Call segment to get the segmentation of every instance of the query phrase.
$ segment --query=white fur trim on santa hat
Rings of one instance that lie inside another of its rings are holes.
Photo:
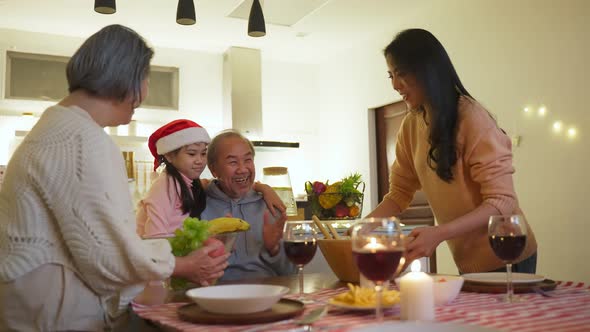
[[[183,129],[161,138],[156,142],[156,146],[158,155],[163,155],[169,152],[173,151],[186,145],[203,142],[206,143],[210,143],[211,141],[210,137],[205,129],[201,127],[191,127],[189,128]]]

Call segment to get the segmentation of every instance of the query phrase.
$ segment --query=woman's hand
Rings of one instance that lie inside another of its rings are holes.
[[[271,256],[275,256],[279,251],[280,247],[279,243],[282,238],[283,234],[283,227],[286,220],[286,216],[280,216],[282,217],[274,222],[271,222],[269,212],[264,212],[263,236],[264,246]]]
[[[225,253],[216,257],[213,257],[215,252],[221,248],[223,249],[223,244],[219,241],[208,244],[199,249],[192,252],[188,255],[183,257],[176,257],[176,264],[172,276],[180,277],[188,280],[194,283],[204,286],[210,285],[210,282],[219,278],[223,275],[225,269],[228,265],[227,259],[230,255],[229,253]]]
[[[254,186],[254,190],[262,194],[268,209],[275,218],[280,216],[286,218],[286,207],[284,203],[280,198],[273,188],[265,184],[257,182]]]
[[[426,227],[422,227],[414,228],[407,238],[414,238],[410,242],[406,244],[405,263],[404,270],[414,260],[423,257],[430,257],[435,251],[437,247],[444,239],[442,238],[440,230],[438,226],[430,226]]]

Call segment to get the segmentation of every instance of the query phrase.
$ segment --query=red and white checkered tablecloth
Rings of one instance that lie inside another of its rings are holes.
[[[471,293],[463,292],[450,304],[436,307],[436,321],[441,322],[450,322],[475,325],[506,331],[530,332],[545,331],[575,332],[590,331],[590,285],[576,282],[558,282],[557,288],[550,292],[551,297],[545,297],[537,293],[521,294],[527,301],[511,304],[506,304],[497,301],[498,294]],[[207,331],[244,331],[259,332],[289,330],[297,327],[292,319],[273,323],[249,325],[200,325],[182,321],[177,316],[177,308],[187,303],[173,303],[151,306],[144,306],[133,303],[132,308],[139,316],[172,330],[192,332]],[[328,314],[313,324],[314,330],[321,331],[325,330],[342,332],[365,325],[374,324],[374,311],[351,311],[335,310],[331,308]],[[328,299],[337,294],[346,291],[345,287],[338,289],[328,289],[308,294],[319,303],[306,306],[306,312],[325,304]],[[399,320],[399,306],[384,310],[387,320]],[[296,294],[287,297],[295,298]]]

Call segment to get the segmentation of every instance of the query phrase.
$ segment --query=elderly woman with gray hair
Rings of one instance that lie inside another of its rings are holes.
[[[121,151],[104,131],[103,127],[127,124],[147,94],[149,67],[154,52],[135,31],[120,25],[111,25],[102,29],[86,40],[69,61],[67,68],[69,94],[56,105],[48,108],[15,152],[8,165],[0,197],[0,331],[8,331],[99,331],[116,329],[129,330],[126,317],[128,304],[149,280],[162,280],[174,275],[196,282],[204,273],[219,274],[214,265],[208,265],[208,253],[217,247],[205,247],[185,257],[173,258],[168,242],[164,240],[142,241],[135,232],[135,218]]]

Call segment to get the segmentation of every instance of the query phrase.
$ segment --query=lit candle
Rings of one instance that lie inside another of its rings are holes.
[[[377,242],[377,239],[373,237],[370,238],[369,239],[369,243],[366,244],[363,248],[364,251],[372,252],[373,253],[377,251],[378,250],[382,250],[387,248],[382,244]],[[363,288],[368,288],[372,289],[375,287],[375,283],[372,281],[368,279],[361,273],[360,272],[359,280],[360,286]],[[383,284],[384,289],[387,289],[389,286],[389,281],[385,281]]]
[[[363,248],[363,249],[374,253],[375,252],[378,250],[381,250],[387,248],[382,244],[377,242],[377,239],[373,237],[371,237],[370,240],[370,242],[366,244]]]
[[[411,272],[402,277],[400,281],[401,303],[401,320],[410,320],[429,321],[434,320],[434,304],[433,283],[433,279],[425,273],[420,271],[420,260],[415,260],[411,265]]]

